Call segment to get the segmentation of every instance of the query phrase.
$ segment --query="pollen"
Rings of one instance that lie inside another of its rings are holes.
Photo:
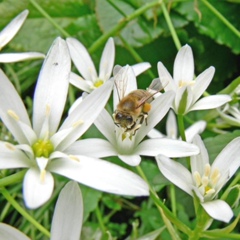
[[[148,113],[151,109],[151,104],[149,103],[145,103],[143,106],[142,112],[143,111],[144,113]]]
[[[19,121],[20,118],[19,117],[13,110],[8,110],[7,112],[9,116],[13,118],[14,120]]]
[[[50,143],[52,142],[48,140],[44,140],[40,139],[36,141],[32,146],[33,151],[35,155],[35,157],[43,157],[48,158],[53,151],[54,151],[54,147],[52,143]]]
[[[95,81],[94,83],[94,87],[98,88],[99,87],[103,85],[104,81],[99,79],[100,80]]]

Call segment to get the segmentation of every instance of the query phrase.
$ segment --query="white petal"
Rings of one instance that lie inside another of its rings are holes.
[[[119,153],[118,157],[125,163],[131,166],[137,166],[139,165],[141,161],[141,157],[140,156],[136,154],[128,155],[120,155]]]
[[[51,229],[51,240],[73,240],[80,239],[80,235],[82,226],[83,214],[83,201],[81,192],[79,187],[77,183],[73,182],[68,182],[65,186],[61,191],[58,198],[54,211]]]
[[[165,67],[161,62],[158,62],[157,69],[158,67],[158,74],[161,82],[164,87],[165,91],[169,91],[171,90],[175,92],[177,89],[177,85],[174,81],[172,77],[168,71]]]
[[[115,57],[115,47],[113,38],[109,38],[109,39],[106,44],[103,51],[100,62],[99,77],[102,80],[104,80],[104,82],[110,78],[113,68]]]
[[[152,102],[151,103],[151,109],[148,115],[147,122],[147,126],[144,122],[141,127],[137,132],[135,141],[137,145],[146,135],[152,129],[159,123],[169,110],[175,95],[173,91],[168,91],[157,98]]]
[[[103,109],[102,111],[97,118],[94,123],[98,129],[108,140],[110,142],[113,144],[115,144],[116,140],[115,131],[115,125],[113,119],[113,117],[108,113],[106,109]]]
[[[64,109],[68,91],[69,79],[71,63],[67,45],[64,40],[59,37],[53,43],[43,64],[38,80],[34,96],[33,117],[33,127],[38,136],[42,129],[43,124],[47,116],[49,116],[49,131],[51,134],[55,133],[61,118]]]
[[[138,63],[134,65],[131,65],[132,68],[135,75],[136,76],[140,75],[142,73],[150,68],[151,68],[151,67],[150,63],[146,62],[141,62],[143,63]]]
[[[156,129],[154,128],[152,129],[151,129],[147,135],[149,138],[159,138],[166,137],[166,136]]]
[[[49,168],[50,166],[51,171],[67,177],[74,180],[78,182],[99,190],[111,193],[123,195],[138,196],[144,196],[149,195],[149,191],[148,186],[139,176],[130,171],[109,162],[98,159],[82,156],[76,156],[80,161],[76,161],[67,159],[59,159],[50,163]]]
[[[1,119],[4,123],[8,129],[13,135],[16,140],[20,143],[27,143],[27,141],[24,132],[16,122],[17,120],[13,119],[7,112],[10,110],[15,113],[13,114],[23,122],[29,126],[31,126],[27,111],[25,107],[23,102],[12,84],[8,79],[1,69],[0,70],[0,115]]]
[[[211,82],[215,71],[215,69],[214,67],[210,67],[203,72],[195,79],[194,84],[192,87],[193,95],[193,102],[196,102],[204,92],[207,88]]]
[[[194,156],[191,157],[191,170],[193,174],[196,170],[197,171],[201,174],[199,175],[203,175],[205,170],[205,165],[208,164],[209,164],[209,158],[207,150],[200,136],[198,135],[196,135],[193,140],[193,143],[197,145],[199,147],[200,153],[198,155]]]
[[[111,143],[103,139],[97,139],[92,138],[94,139],[85,139],[77,141],[74,143],[67,149],[64,152],[71,155],[82,155],[99,158],[119,155],[113,147]]]
[[[83,78],[72,72],[70,74],[70,83],[81,90],[89,93],[94,89],[91,89],[91,88],[87,81],[83,79]]]
[[[36,169],[32,168],[30,168],[25,175],[23,185],[23,191],[24,199],[25,203],[28,208],[34,209],[39,207],[49,200],[52,194],[54,186],[54,181],[53,177],[50,172],[46,172],[44,178],[40,180],[40,171]]]
[[[41,53],[35,52],[28,52],[24,53],[8,53],[0,54],[0,63],[11,63],[23,61],[27,60],[43,58],[45,57],[45,55]]]
[[[176,84],[178,85],[180,81],[189,82],[193,80],[194,72],[194,62],[192,50],[188,45],[184,45],[178,52],[174,62],[174,70],[173,77]]]
[[[24,234],[17,229],[11,226],[4,223],[0,223],[0,232],[1,240],[30,240],[30,238],[29,238]]]
[[[192,142],[193,139],[195,135],[200,134],[205,130],[206,126],[206,122],[201,120],[196,122],[195,123],[186,129],[185,132],[187,142]]]
[[[90,126],[95,120],[98,116],[106,104],[110,96],[112,89],[113,85],[113,81],[108,81],[100,87],[95,90],[90,94],[84,98],[82,102],[71,112],[62,125],[60,129],[61,130],[63,130],[69,128],[73,128],[74,131],[70,132],[72,133],[66,137],[61,144],[61,149],[65,149],[80,137]],[[83,123],[79,125],[77,124],[79,121],[83,122]]]
[[[156,157],[156,159],[157,163],[160,170],[165,177],[175,185],[180,188],[184,191],[188,193],[189,195],[193,196],[192,189],[193,184],[192,177],[189,171],[181,164],[166,157],[162,155],[160,155]]]
[[[237,137],[228,144],[227,145],[219,154],[213,163],[212,166],[213,169],[217,168],[220,171],[221,175],[222,176],[224,176],[226,174],[228,174],[228,179],[232,177],[233,175],[238,169],[240,165],[240,137]]]
[[[0,142],[0,169],[4,169],[21,168],[26,168],[30,166],[31,166],[30,160],[27,157],[23,152],[13,145],[9,143],[5,142]]]
[[[76,39],[74,38],[67,38],[67,44],[70,52],[71,58],[79,72],[83,77],[84,79],[93,81],[97,79],[97,75],[95,67],[93,62],[87,50],[83,44]]]
[[[0,34],[0,50],[15,36],[23,24],[29,12],[28,10],[25,10],[18,15],[2,30]]]
[[[209,96],[202,98],[193,105],[189,110],[190,111],[198,110],[213,109],[219,107],[228,102],[231,101],[231,97],[229,95],[225,95],[221,94],[223,95],[215,95]]]
[[[160,139],[149,139],[145,140],[139,144],[135,150],[135,152],[139,154],[139,155],[152,156],[156,156],[159,154],[164,155],[168,157],[182,157],[195,155],[199,153],[199,150],[197,146],[193,144],[187,143],[183,141],[170,139],[166,138],[162,138]]]
[[[201,203],[201,204],[207,213],[214,219],[228,223],[231,219],[233,217],[233,213],[231,208],[230,207],[225,201],[221,200],[214,200],[209,202]]]
[[[169,138],[176,139],[178,135],[177,125],[176,118],[176,117],[173,111],[171,109],[168,114],[168,116],[166,124],[166,129],[167,135]]]

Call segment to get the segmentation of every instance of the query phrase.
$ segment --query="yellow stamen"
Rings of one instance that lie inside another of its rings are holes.
[[[200,175],[199,172],[195,171],[193,175],[195,179],[197,186],[198,188],[201,184],[202,180]]]
[[[85,122],[83,120],[79,120],[75,122],[75,124],[74,122],[72,126],[75,128],[75,127],[79,127],[78,126],[83,124]]]
[[[40,178],[40,182],[43,183],[45,182],[46,171],[44,168],[42,171],[41,169]]]
[[[5,143],[5,146],[10,150],[14,151],[16,149],[14,145],[13,147],[13,145],[9,143]]]
[[[11,116],[14,120],[19,121],[20,118],[19,117],[13,110],[8,110],[7,112],[9,116]]]
[[[75,161],[80,162],[80,159],[77,157],[73,155],[69,155],[69,157],[70,159]]]
[[[211,169],[211,168],[210,164],[206,164],[204,170],[204,175],[208,177],[210,175]]]
[[[193,86],[195,83],[195,81],[186,81],[180,80],[179,82],[179,86],[180,88],[186,86]]]
[[[98,80],[94,82],[94,87],[98,88],[99,87],[103,85],[104,81],[102,80]]]

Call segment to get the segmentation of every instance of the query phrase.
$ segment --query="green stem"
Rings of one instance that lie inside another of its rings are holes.
[[[54,18],[51,18],[45,10],[34,0],[30,0],[30,1],[32,4],[42,15],[43,16],[47,19],[48,19],[48,20],[55,28],[59,30],[64,37],[70,37],[70,35],[59,25],[52,19]]]
[[[209,10],[213,12],[213,14],[221,20],[235,35],[240,38],[240,33],[226,18],[215,8],[208,2],[210,1],[202,0],[202,3],[205,4],[206,8],[207,6]]]
[[[183,115],[178,114],[177,117],[179,132],[181,137],[183,141],[186,141],[185,129],[184,124],[184,119]]]
[[[176,208],[177,210],[176,205],[176,198],[175,187],[172,183],[170,186],[170,190],[171,204],[171,208],[174,215],[175,217],[177,214]]]
[[[2,187],[7,186],[11,184],[15,184],[22,181],[25,174],[27,170],[23,170],[21,171],[16,173],[9,176],[5,177],[1,179],[0,180],[0,187]]]
[[[12,206],[26,219],[40,231],[45,235],[48,237],[50,237],[50,232],[46,229],[40,224],[30,215],[21,207],[18,203],[9,193],[6,189],[2,187],[1,190],[2,195],[4,196],[9,203],[11,203]]]
[[[97,206],[95,210],[95,211],[98,221],[101,231],[102,231],[103,235],[106,233],[106,227],[105,227],[101,212],[98,206]]]
[[[162,2],[162,0],[159,0],[151,2],[145,4],[141,7],[126,17],[125,17],[118,22],[120,23],[108,31],[95,41],[89,49],[89,53],[93,53],[95,51],[105,42],[106,42],[109,37],[116,35],[116,33],[123,29],[130,21],[136,18],[142,14],[149,9],[156,6],[161,4]]]
[[[21,94],[21,87],[20,82],[18,76],[13,69],[10,64],[5,64],[6,69],[12,76],[13,82],[14,80],[15,86],[16,88],[18,93]]]
[[[144,61],[141,57],[129,43],[128,45],[128,43],[120,34],[119,37],[126,48],[137,62],[142,63],[140,62],[144,62]],[[154,79],[155,77],[152,71],[150,70],[147,71],[150,77],[150,78]]]
[[[165,215],[169,220],[170,221],[181,231],[185,233],[186,235],[190,235],[191,233],[191,229],[190,229],[182,222],[176,218],[173,214],[165,205],[159,198],[157,195],[157,194],[152,188],[148,182],[148,181],[145,175],[140,166],[137,166],[136,168],[140,176],[148,183],[150,191],[150,196],[151,198],[154,202],[156,206],[161,208],[163,211]]]
[[[161,5],[163,13],[164,16],[166,21],[171,34],[175,45],[178,50],[181,48],[181,44],[174,27],[169,14],[165,5],[164,0]]]

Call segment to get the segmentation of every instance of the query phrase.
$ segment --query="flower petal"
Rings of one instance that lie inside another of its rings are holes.
[[[229,95],[225,95],[221,94],[223,95],[215,95],[209,96],[202,98],[193,105],[189,110],[190,111],[198,110],[213,109],[219,107],[228,102],[231,101],[231,97]]]
[[[24,153],[16,147],[13,145],[7,142],[0,142],[0,169],[4,169],[21,168],[26,168],[30,166],[31,166],[31,164],[25,153]]]
[[[172,139],[177,139],[178,133],[176,118],[174,113],[171,109],[168,114],[168,116],[166,124],[166,128],[167,136]]]
[[[211,201],[202,203],[201,204],[207,213],[214,219],[228,223],[231,219],[233,217],[233,213],[231,208],[230,207],[225,201],[221,200],[215,200]]]
[[[88,83],[88,82],[78,75],[73,72],[71,72],[70,75],[70,80],[69,80],[71,84],[80,89],[86,92],[90,93],[92,91],[91,87]]]
[[[144,72],[150,68],[151,68],[151,67],[150,63],[146,62],[141,62],[143,63],[139,63],[132,65],[131,66],[135,75],[136,76],[137,76]]]
[[[212,166],[213,169],[217,168],[220,172],[223,177],[227,174],[228,175],[228,179],[227,180],[231,178],[233,175],[238,169],[240,165],[240,137],[237,137],[228,144],[227,145],[219,154],[213,163]],[[220,179],[219,182],[221,182]]]
[[[161,62],[158,62],[157,68],[158,70],[158,74],[161,82],[164,87],[165,92],[166,91],[171,91],[171,90],[175,92],[176,92],[177,88],[177,84],[174,81],[172,77],[168,71],[165,67]]]
[[[146,136],[149,131],[156,126],[166,114],[168,111],[171,105],[175,95],[173,91],[168,91],[155,99],[155,100],[151,102],[151,109],[148,115],[147,122],[147,126],[144,122],[141,127],[138,131],[137,130],[135,141],[136,146],[145,136]]]
[[[100,62],[99,77],[102,80],[104,80],[104,82],[110,78],[113,68],[115,57],[115,47],[113,38],[109,38],[104,48],[101,58]]]
[[[0,33],[0,49],[2,49],[17,33],[23,24],[25,20],[26,19],[29,12],[28,10],[25,10],[22,12],[13,19]]]
[[[51,240],[73,240],[80,239],[81,230],[82,226],[83,214],[83,201],[81,191],[77,183],[73,182],[68,182],[65,186],[61,191],[58,198],[55,208],[53,216],[52,224],[51,229]]]
[[[136,154],[128,155],[120,155],[119,153],[118,157],[125,163],[131,166],[137,166],[139,165],[141,161],[141,157],[140,156]]]
[[[156,129],[154,128],[152,129],[151,129],[147,135],[149,138],[161,138],[166,137],[166,136]]]
[[[26,143],[28,142],[26,138],[24,133],[19,124],[17,124],[17,121],[20,120],[26,124],[26,125],[31,126],[31,124],[26,109],[22,100],[18,94],[14,87],[10,81],[2,71],[0,68],[0,117],[8,129],[13,135],[16,140],[20,143]],[[12,116],[9,115],[8,111],[11,111],[12,115]]]
[[[193,80],[194,72],[194,62],[193,55],[191,47],[190,48],[187,44],[181,48],[177,54],[177,55],[174,62],[174,70],[173,75],[174,81],[178,86],[181,81],[188,82],[189,82]]]
[[[34,168],[30,168],[25,175],[23,185],[23,190],[24,200],[27,207],[33,209],[37,208],[44,204],[45,202],[49,200],[52,194],[54,186],[54,181],[53,177],[50,172],[45,172],[43,177],[45,178],[41,179],[40,180],[40,175],[41,175],[39,170]]]
[[[51,171],[59,174],[91,187],[99,190],[115,194],[135,196],[144,196],[149,195],[149,191],[148,186],[144,180],[137,175],[132,172],[112,163],[98,159],[82,156],[76,156],[80,161],[76,161],[68,159],[59,159],[56,161],[52,161],[49,167]]]
[[[67,40],[66,41],[70,52],[71,58],[79,72],[82,75],[84,79],[93,81],[97,79],[97,75],[95,67],[93,62],[87,50],[83,44],[76,39],[74,38],[67,38]]]
[[[166,157],[162,155],[158,155],[156,158],[156,159],[159,169],[166,178],[178,187],[190,195],[193,196],[192,189],[193,184],[192,177],[189,171],[181,164]]]
[[[206,122],[201,120],[196,122],[195,123],[186,129],[185,132],[187,142],[192,142],[193,139],[195,135],[200,134],[205,130],[206,126]]]
[[[26,52],[24,53],[8,53],[0,54],[0,63],[11,63],[23,61],[28,60],[37,59],[41,59],[45,57],[45,55],[41,53],[35,52]]]
[[[62,113],[64,109],[68,91],[70,69],[71,65],[70,58],[67,45],[64,40],[59,37],[53,43],[43,64],[38,80],[34,96],[33,117],[33,127],[37,135],[39,136],[42,130],[43,124],[46,118],[49,117],[49,127],[48,131],[53,135],[58,127],[61,117]],[[46,137],[45,135],[40,137]]]
[[[24,234],[17,229],[11,226],[4,223],[0,223],[0,232],[1,240],[30,240],[30,238],[29,238]]]
[[[200,153],[197,155],[191,157],[191,163],[190,161],[191,166],[191,170],[193,174],[195,171],[199,172],[201,176],[204,174],[205,169],[205,165],[208,164],[209,164],[209,158],[207,150],[200,136],[198,135],[196,135],[193,140],[193,143],[197,145],[199,147]]]
[[[83,155],[93,157],[101,158],[103,157],[114,156],[118,155],[118,154],[113,147],[111,143],[103,139],[97,139],[91,138],[93,139],[85,139],[77,141],[74,143],[67,149],[64,152],[71,155]]]
[[[156,156],[159,154],[164,155],[168,157],[182,157],[195,155],[199,153],[199,150],[197,146],[193,144],[187,143],[183,141],[165,138],[162,138],[158,139],[149,139],[145,140],[139,144],[135,150],[135,152],[139,154],[139,155],[152,156]]]
[[[94,123],[98,129],[108,140],[110,142],[113,144],[116,142],[115,129],[115,125],[112,116],[108,113],[106,109],[103,109],[102,111],[94,122]]]
[[[195,79],[194,84],[192,87],[193,95],[193,102],[196,102],[204,92],[207,88],[211,82],[215,71],[215,69],[214,67],[210,67],[203,72]]]
[[[113,81],[108,81],[100,87],[95,90],[90,94],[86,96],[83,100],[68,116],[62,125],[60,130],[64,130],[68,128],[72,128],[73,130],[70,134],[66,136],[63,140],[59,149],[65,149],[78,139],[90,126],[95,120],[103,109],[110,96],[112,89],[113,85]]]

